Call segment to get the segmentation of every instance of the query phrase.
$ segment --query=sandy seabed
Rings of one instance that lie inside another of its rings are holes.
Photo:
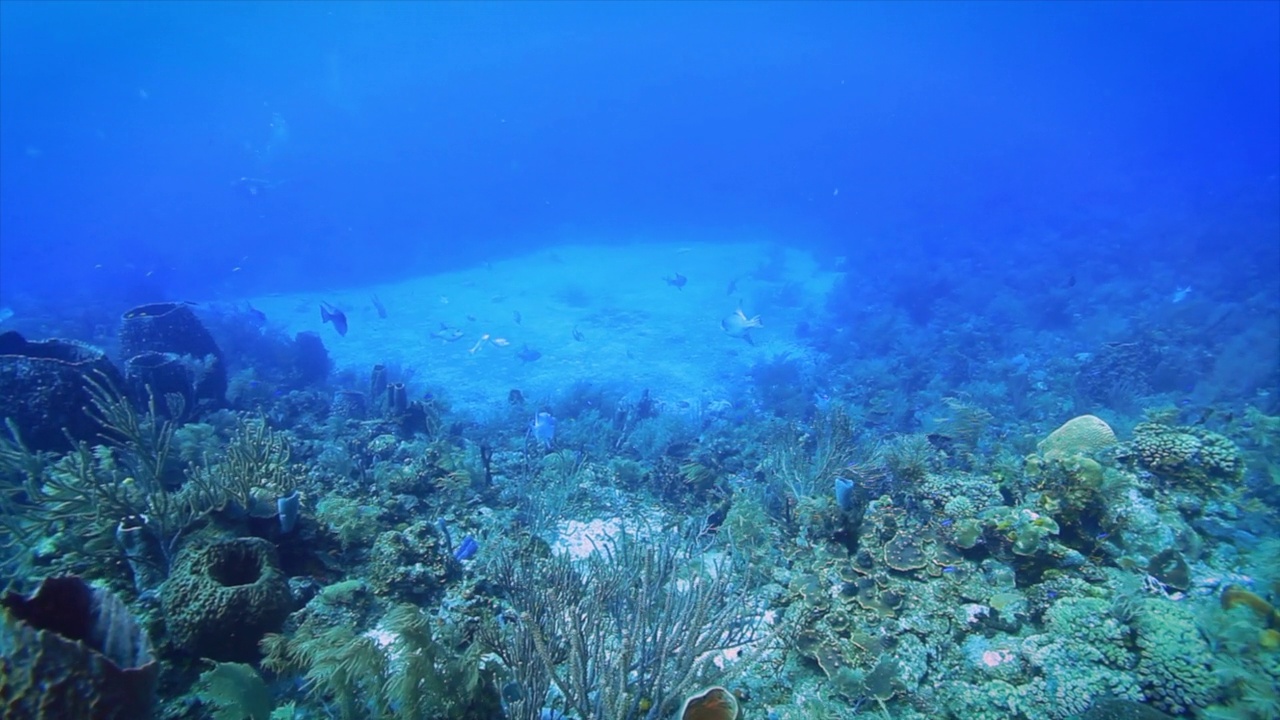
[[[549,399],[581,380],[645,390],[665,402],[709,403],[728,396],[755,363],[787,353],[801,357],[806,351],[795,339],[795,326],[819,312],[838,273],[822,270],[808,254],[770,244],[642,244],[618,246],[560,246],[471,268],[373,286],[347,288],[326,293],[285,294],[248,298],[251,303],[288,332],[315,331],[322,337],[338,370],[354,369],[362,379],[374,364],[386,364],[417,392],[440,387],[455,407],[479,408],[505,401],[510,390],[517,387],[530,400]],[[725,333],[720,322],[740,305],[748,316],[759,315],[764,327],[750,331],[753,344]],[[344,310],[350,329],[344,338],[320,318],[321,301]],[[680,290],[664,280],[679,272],[688,282]],[[453,341],[434,336],[441,328],[461,330]],[[376,294],[389,315],[381,319],[370,298]],[[541,354],[535,361],[519,357],[526,348]],[[508,343],[481,342],[483,335]]]

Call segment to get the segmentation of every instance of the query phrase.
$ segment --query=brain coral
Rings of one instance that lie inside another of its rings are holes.
[[[1074,456],[1088,455],[1116,444],[1116,437],[1110,426],[1104,421],[1094,415],[1083,415],[1072,419],[1065,423],[1037,445],[1038,454],[1046,460],[1061,460]]]
[[[1198,631],[1193,614],[1186,606],[1164,598],[1150,597],[1139,604],[1133,620],[1139,657],[1136,669],[1141,684],[1152,704],[1164,711],[1177,715],[1208,706],[1219,697],[1220,687],[1211,667],[1212,656],[1211,649]]]
[[[278,566],[274,545],[260,538],[240,538],[193,548],[181,554],[161,591],[161,597],[171,641],[192,654],[220,661],[252,661],[256,659],[258,642],[265,633],[278,631],[293,606],[286,578]]]

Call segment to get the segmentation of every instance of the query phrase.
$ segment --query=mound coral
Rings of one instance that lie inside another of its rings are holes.
[[[1244,462],[1238,447],[1224,436],[1198,427],[1171,427],[1163,424],[1147,422],[1136,425],[1130,447],[1132,456],[1141,467],[1173,484],[1212,491],[1217,485],[1234,484],[1243,477]]]
[[[425,521],[419,521],[400,531],[393,530],[384,532],[377,537],[370,555],[369,583],[377,593],[419,602],[430,601],[442,593],[447,583],[460,575],[461,567],[448,548],[445,539],[435,526]]]

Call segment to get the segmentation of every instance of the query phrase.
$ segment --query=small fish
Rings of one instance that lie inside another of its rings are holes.
[[[523,362],[527,363],[536,361],[541,357],[541,353],[535,349],[531,348],[526,344],[524,344],[521,350],[517,353],[517,357]]]
[[[486,343],[492,344],[499,347],[506,347],[511,343],[504,338],[498,337],[492,337],[490,334],[486,333],[479,338],[475,344],[468,352],[474,354],[480,350]]]
[[[370,299],[378,314],[379,318],[384,319],[388,318],[387,312],[385,307],[376,294],[373,294]]]
[[[246,311],[250,318],[259,323],[263,323],[267,322],[267,317],[265,313],[253,307],[250,303],[246,303]]]
[[[346,336],[348,328],[348,322],[344,313],[340,310],[327,303],[322,302],[320,307],[322,323],[327,322],[331,322],[340,336]]]
[[[545,411],[537,413],[530,425],[529,430],[533,437],[546,449],[550,449],[554,441],[556,426],[556,419],[548,412]]]
[[[1173,294],[1171,298],[1171,303],[1179,303],[1186,299],[1192,291],[1192,286],[1186,286],[1184,287],[1179,287]]]
[[[440,329],[430,334],[433,337],[440,339],[444,342],[453,342],[462,338],[464,333],[461,329],[451,327],[444,323],[440,323]]]
[[[513,317],[514,321],[518,326],[522,321],[522,317],[521,313],[517,310],[513,310]]]
[[[583,341],[585,337],[581,331],[575,326],[572,331],[572,335],[575,341]]]
[[[687,278],[678,272],[676,272],[671,276],[663,278],[668,285],[673,286],[680,290],[687,284]]]
[[[471,322],[474,322],[478,319],[472,314],[468,314],[465,316],[467,320]]]
[[[734,294],[737,288],[738,278],[732,278],[727,286],[726,295],[730,295]]]
[[[763,328],[759,315],[748,318],[739,306],[735,313],[725,318],[721,322],[722,329],[731,337],[742,338],[752,345],[754,344],[749,331],[754,328]]]

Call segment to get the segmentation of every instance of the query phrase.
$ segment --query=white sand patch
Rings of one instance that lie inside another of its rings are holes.
[[[319,332],[338,368],[353,368],[362,379],[375,363],[402,369],[414,393],[440,386],[456,407],[474,409],[506,401],[509,390],[518,388],[533,401],[551,397],[578,381],[589,381],[648,389],[661,401],[714,402],[742,383],[751,364],[785,353],[804,354],[794,337],[795,323],[815,317],[838,274],[820,271],[809,255],[758,243],[736,245],[697,243],[615,246],[562,246],[473,268],[387,284],[314,293],[249,298],[253,305],[290,333],[308,330]],[[719,322],[734,312],[740,300],[747,316],[760,315],[764,328],[751,331],[755,345],[724,334]],[[351,328],[344,338],[320,320],[319,304],[324,300],[345,311]],[[443,323],[463,330],[462,338],[451,343],[431,336]],[[510,342],[505,348],[487,342],[469,353],[484,333]],[[689,280],[681,290],[663,281],[677,271]],[[380,320],[369,298],[376,292],[389,314]],[[535,362],[523,362],[517,355],[526,346],[542,354]]]
[[[611,518],[586,521],[570,520],[559,523],[557,539],[552,544],[553,552],[567,554],[573,560],[584,559],[600,549],[609,547],[612,539],[622,532],[623,524],[620,518]]]

